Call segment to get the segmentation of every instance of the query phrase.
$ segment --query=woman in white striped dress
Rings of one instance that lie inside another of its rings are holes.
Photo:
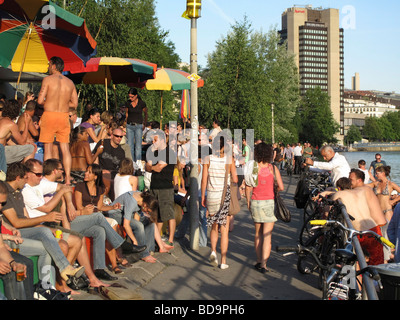
[[[203,168],[202,185],[201,189],[202,195],[202,205],[207,208],[208,215],[207,218],[207,224],[211,229],[210,236],[211,248],[210,261],[213,266],[218,266],[218,261],[216,253],[216,248],[220,230],[221,236],[221,260],[220,269],[226,269],[230,266],[226,262],[227,251],[228,247],[229,224],[230,218],[228,215],[230,198],[230,179],[236,183],[238,181],[235,164],[233,159],[231,150],[226,137],[222,135],[218,135],[213,142],[213,154],[206,158]],[[225,198],[221,207],[221,205],[225,183],[225,173],[228,167],[229,172],[227,184],[228,186]],[[204,196],[207,190],[207,197]]]

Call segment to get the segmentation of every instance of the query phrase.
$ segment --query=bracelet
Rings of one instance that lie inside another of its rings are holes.
[[[11,260],[9,263],[9,264],[12,269],[12,265],[11,265],[14,261],[15,263],[15,260]]]

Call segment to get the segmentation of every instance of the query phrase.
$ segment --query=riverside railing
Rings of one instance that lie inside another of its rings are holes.
[[[374,284],[372,279],[370,278],[368,269],[366,268],[368,267],[365,256],[362,249],[357,237],[353,237],[352,242],[359,265],[360,270],[366,270],[362,275],[363,282],[362,282],[364,289],[363,291],[366,295],[366,297],[363,296],[363,300],[367,299],[368,300],[379,300],[377,292]],[[345,220],[345,223],[349,229],[354,229],[350,218],[345,206],[339,199],[338,201],[341,205],[341,212]]]

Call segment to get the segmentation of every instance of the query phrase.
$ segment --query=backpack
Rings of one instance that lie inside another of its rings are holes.
[[[308,185],[307,180],[303,178],[304,179],[300,179],[297,184],[296,189],[294,196],[294,200],[297,208],[304,208],[307,202],[310,192]]]

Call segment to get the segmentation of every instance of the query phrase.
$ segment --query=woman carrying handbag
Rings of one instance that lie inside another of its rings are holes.
[[[221,236],[221,261],[220,268],[225,269],[230,268],[226,261],[229,238],[229,222],[230,224],[229,208],[231,194],[230,193],[230,182],[238,183],[238,179],[230,145],[226,136],[219,134],[213,141],[212,154],[205,158],[203,168],[201,192],[202,198],[202,205],[207,208],[208,215],[207,220],[208,227],[211,227],[210,238],[211,246],[210,263],[214,266],[218,266],[218,260],[216,252],[216,248],[220,230]],[[225,197],[221,206],[221,199],[223,198],[225,182],[225,175],[228,167],[229,172]],[[207,198],[205,195],[207,191]]]
[[[277,220],[274,211],[274,173],[279,192],[285,189],[282,180],[278,167],[273,165],[273,157],[274,151],[272,146],[264,143],[260,143],[255,146],[254,154],[255,160],[246,164],[245,172],[246,194],[247,204],[253,219],[255,227],[255,233],[254,244],[257,258],[257,262],[255,268],[264,274],[269,271],[266,265],[271,251],[271,241],[274,224]]]

